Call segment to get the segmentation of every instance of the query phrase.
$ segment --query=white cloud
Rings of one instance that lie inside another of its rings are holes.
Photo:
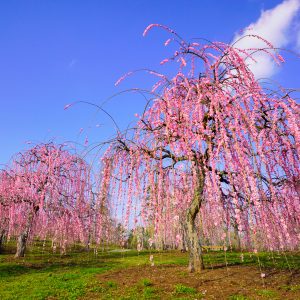
[[[272,9],[261,12],[260,18],[254,23],[250,24],[242,34],[235,35],[234,41],[236,41],[243,36],[249,34],[255,34],[264,38],[273,44],[276,48],[282,48],[288,45],[294,38],[290,31],[294,20],[300,9],[300,0],[286,0]],[[258,63],[249,62],[250,68],[257,79],[272,76],[277,71],[276,66],[272,59],[268,55],[262,54],[256,54],[255,59]],[[246,37],[237,43],[236,47],[241,49],[265,47],[262,41],[250,37]],[[298,38],[299,48],[300,46],[300,32]]]

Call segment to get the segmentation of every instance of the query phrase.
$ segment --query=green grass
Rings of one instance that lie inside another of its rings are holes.
[[[277,295],[277,293],[276,292],[271,290],[264,289],[262,290],[258,290],[257,293],[259,296],[263,296],[265,298],[274,299]]]
[[[141,284],[146,287],[153,285],[152,284],[152,283],[149,279],[145,278],[141,280]]]
[[[286,291],[292,291],[292,292],[296,291],[300,291],[300,284],[298,285],[292,285],[288,286],[288,285],[281,286],[281,290],[282,289]]]
[[[232,295],[227,299],[230,300],[249,300],[249,298],[245,297],[247,296],[239,295]]]
[[[107,284],[106,285],[110,288],[117,288],[117,283],[113,281],[109,281],[105,283]]]
[[[137,251],[130,251],[122,253],[104,251],[95,256],[93,252],[86,252],[80,247],[75,247],[66,255],[62,256],[58,253],[51,253],[49,244],[44,247],[38,242],[27,250],[25,258],[17,259],[13,259],[14,245],[10,242],[6,248],[6,254],[0,254],[0,299],[45,299],[49,298],[62,299],[76,299],[84,295],[89,292],[104,293],[108,295],[111,289],[117,289],[117,283],[108,281],[105,286],[100,287],[96,280],[95,275],[119,268],[126,268],[130,266],[135,266],[147,264],[149,260],[149,253],[145,251],[141,252],[137,256]],[[147,290],[145,295],[151,295],[153,291]]]
[[[107,271],[112,268],[105,265],[97,267],[67,266],[51,266],[43,268],[33,268],[29,266],[21,266],[11,262],[9,265],[5,264],[0,266],[0,287],[1,285],[0,296],[1,299],[44,299],[50,296],[63,299],[76,299],[80,296],[84,295],[88,285],[93,279],[95,274],[99,274]]]
[[[99,251],[96,257],[92,251],[86,252],[79,246],[71,248],[67,255],[62,256],[58,253],[52,253],[49,242],[43,247],[42,242],[35,242],[28,250],[24,259],[13,259],[14,243],[8,243],[5,254],[0,254],[0,299],[77,299],[91,293],[101,299],[159,299],[161,291],[159,287],[154,285],[147,277],[125,291],[118,282],[110,281],[99,283],[97,275],[116,270],[130,267],[148,265],[150,252],[146,251],[136,252],[138,251],[119,252]],[[231,252],[227,251],[226,256],[228,265],[258,265],[258,256],[262,268],[299,269],[300,263],[300,255],[260,253],[256,256],[252,253],[244,253],[244,263],[240,259],[240,253]],[[188,262],[188,254],[171,251],[160,252],[152,251],[156,266],[167,264],[187,266]],[[216,266],[221,267],[226,265],[224,251],[218,251],[203,255],[206,267]],[[173,291],[174,299],[198,297],[197,289],[180,284],[175,286]],[[297,292],[300,288],[299,284],[291,286],[282,286],[282,290],[290,292]],[[259,290],[258,295],[269,299],[273,296],[266,290]],[[248,299],[238,295],[234,295],[229,299]],[[178,278],[185,277],[188,273],[183,271]]]
[[[124,290],[122,295],[117,295],[117,293],[112,294],[110,293],[103,293],[100,299],[108,299],[113,300],[111,299],[130,300],[157,300],[161,298],[157,294],[157,289],[153,287],[145,287],[142,289],[136,286]]]
[[[143,291],[143,297],[146,299],[150,299],[155,298],[156,290],[154,287],[151,287],[147,286]]]
[[[190,287],[180,284],[177,284],[175,287],[175,293],[178,294],[194,294],[198,291],[194,288]]]

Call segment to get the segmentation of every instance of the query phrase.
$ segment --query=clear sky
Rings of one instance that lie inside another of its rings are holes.
[[[163,45],[169,34],[155,29],[146,37],[141,36],[145,27],[151,23],[164,24],[172,28],[187,40],[196,37],[231,42],[239,32],[252,23],[279,46],[300,52],[300,21],[299,12],[300,0],[270,0],[266,1],[254,0],[204,0],[168,1],[155,0],[83,1],[69,0],[1,1],[0,3],[0,138],[0,164],[6,163],[13,154],[27,147],[26,141],[45,142],[53,138],[58,142],[73,141],[83,143],[88,134],[90,144],[103,141],[114,133],[113,125],[104,113],[96,113],[95,108],[80,104],[67,110],[63,109],[65,105],[74,101],[83,100],[99,104],[107,98],[128,87],[146,87],[151,88],[152,76],[139,74],[132,77],[117,87],[113,86],[116,80],[126,72],[141,68],[163,70],[159,63],[173,51]],[[130,94],[124,94],[107,103],[105,108],[122,128],[135,119],[134,114],[141,112],[144,105],[144,98]],[[271,70],[267,63],[264,70],[268,76],[288,87],[300,87],[300,59],[288,54],[288,61],[280,71]],[[83,131],[79,134],[81,127]]]

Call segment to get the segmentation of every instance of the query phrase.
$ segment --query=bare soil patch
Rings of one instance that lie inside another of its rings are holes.
[[[154,267],[148,266],[144,266],[132,267],[102,274],[97,276],[99,287],[103,287],[102,295],[89,293],[86,299],[106,299],[107,295],[110,295],[108,299],[282,299],[293,300],[300,299],[300,272],[274,269],[264,270],[265,278],[262,278],[259,268],[254,266],[238,266],[222,267],[211,269],[207,269],[200,273],[188,273],[186,266],[170,265],[159,265]],[[176,289],[177,284],[196,289],[194,293],[180,294]],[[145,296],[143,282],[146,278],[154,291],[151,295]],[[114,289],[108,290],[107,287],[109,283],[115,283]],[[136,293],[131,293],[134,288]]]

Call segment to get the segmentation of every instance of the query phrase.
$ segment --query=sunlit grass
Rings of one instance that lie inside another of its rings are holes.
[[[119,269],[138,266],[150,265],[149,258],[151,253],[154,257],[154,265],[158,266],[167,264],[171,265],[188,266],[188,254],[177,251],[144,251],[138,252],[134,250],[123,252],[111,252],[107,248],[95,255],[92,248],[88,253],[79,245],[70,250],[66,256],[58,253],[52,253],[49,242],[43,247],[42,242],[36,242],[29,248],[25,257],[17,260],[13,258],[13,244],[9,244],[4,255],[0,253],[0,299],[77,299],[90,293],[101,295],[100,299],[158,299],[159,288],[153,285],[150,279],[146,278],[141,279],[137,284],[122,292],[122,296],[114,298],[122,289],[118,282],[108,281],[100,285],[97,279],[97,275]],[[224,251],[215,251],[203,254],[206,268],[216,268],[234,265],[260,265],[261,268],[300,269],[300,255],[288,253],[258,253],[244,252],[242,262],[241,253],[227,251],[225,259]],[[175,299],[191,296],[197,292],[194,288],[182,285],[175,285],[173,293]],[[265,298],[272,297],[271,291],[261,289],[257,295]],[[299,285],[281,287],[289,292],[298,291]],[[248,299],[240,295],[232,295],[232,299]],[[178,276],[178,278],[186,277],[187,273],[183,271]]]

